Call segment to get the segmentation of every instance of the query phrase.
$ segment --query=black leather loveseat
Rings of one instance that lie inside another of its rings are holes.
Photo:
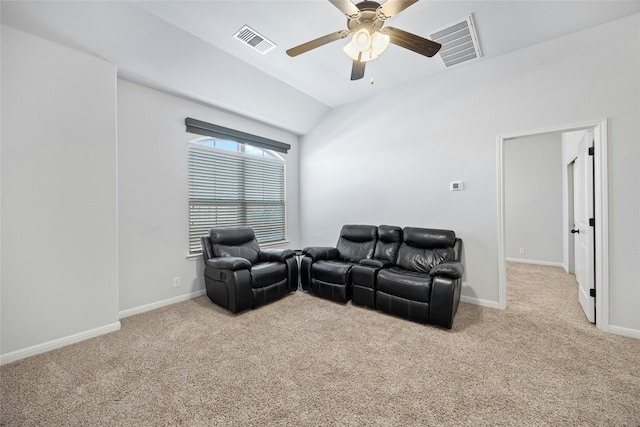
[[[201,238],[205,264],[204,275],[207,295],[213,302],[235,313],[259,306],[282,297],[287,294],[296,290],[298,285],[298,266],[294,251],[290,249],[273,249],[261,250],[255,236],[253,228],[247,227],[227,227],[225,228],[214,228],[209,231],[209,235]]]
[[[354,225],[344,225],[335,248],[325,247],[309,247],[304,249],[300,272],[303,288],[319,296],[343,303],[353,297],[353,304],[366,306],[422,323],[428,323],[451,328],[459,304],[463,269],[461,262],[462,240],[456,237],[453,231],[411,227]]]

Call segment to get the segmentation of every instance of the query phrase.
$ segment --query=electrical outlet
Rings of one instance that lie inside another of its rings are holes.
[[[173,280],[173,287],[176,288],[180,287],[181,285],[181,278],[179,277],[174,277]]]
[[[519,250],[519,254],[525,254],[525,250],[524,248],[520,248]]]

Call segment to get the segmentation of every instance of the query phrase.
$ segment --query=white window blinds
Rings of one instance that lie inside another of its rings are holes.
[[[201,253],[200,237],[208,234],[209,228],[225,226],[249,226],[254,228],[258,242],[262,244],[286,240],[285,225],[285,164],[282,160],[264,158],[207,147],[191,142],[189,146],[189,246],[191,254]]]

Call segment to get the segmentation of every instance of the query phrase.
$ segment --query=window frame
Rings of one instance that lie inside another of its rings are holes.
[[[250,143],[237,141],[230,137],[220,138],[207,136],[196,138],[188,141],[188,217],[189,226],[188,235],[188,258],[200,257],[203,249],[194,241],[203,235],[193,230],[193,220],[192,211],[194,203],[199,201],[192,199],[192,150],[199,150],[211,153],[238,158],[243,167],[252,162],[263,162],[269,164],[282,165],[282,177],[281,188],[282,200],[275,203],[282,209],[282,222],[275,225],[282,230],[281,239],[277,240],[261,241],[260,233],[256,229],[256,237],[261,247],[275,246],[288,242],[287,229],[287,209],[286,186],[287,175],[286,160],[279,152],[263,147],[259,147]],[[203,145],[204,141],[231,141],[237,144],[237,150],[231,150],[227,148]],[[246,152],[246,145],[248,145],[272,157],[260,156]],[[242,200],[238,200],[239,208],[247,214],[247,209],[241,208],[250,205],[252,201],[247,201],[244,193]],[[242,226],[251,226],[246,215],[243,220],[233,225]],[[241,173],[246,177],[248,170]],[[200,201],[200,206],[205,205]],[[254,202],[259,204],[259,200]]]

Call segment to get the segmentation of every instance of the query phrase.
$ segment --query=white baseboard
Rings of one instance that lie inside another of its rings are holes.
[[[609,332],[615,334],[619,335],[633,338],[640,339],[640,330],[616,326],[613,326],[609,325]]]
[[[557,262],[543,261],[526,259],[512,258],[505,258],[505,261],[510,262],[533,264],[547,266],[558,267],[565,268],[565,265],[561,262]]]
[[[461,295],[460,300],[462,302],[469,303],[473,304],[490,308],[499,309],[500,309],[498,302],[494,301],[485,300],[473,297],[472,297]]]
[[[69,336],[47,342],[22,349],[11,352],[0,356],[0,365],[2,365],[59,348],[95,337],[108,333],[117,331],[121,329],[121,324],[119,321],[114,323]]]
[[[139,314],[159,308],[180,302],[186,301],[206,294],[206,292],[203,288],[202,290],[197,291],[160,301],[120,311],[119,316],[120,319],[134,315]]]

